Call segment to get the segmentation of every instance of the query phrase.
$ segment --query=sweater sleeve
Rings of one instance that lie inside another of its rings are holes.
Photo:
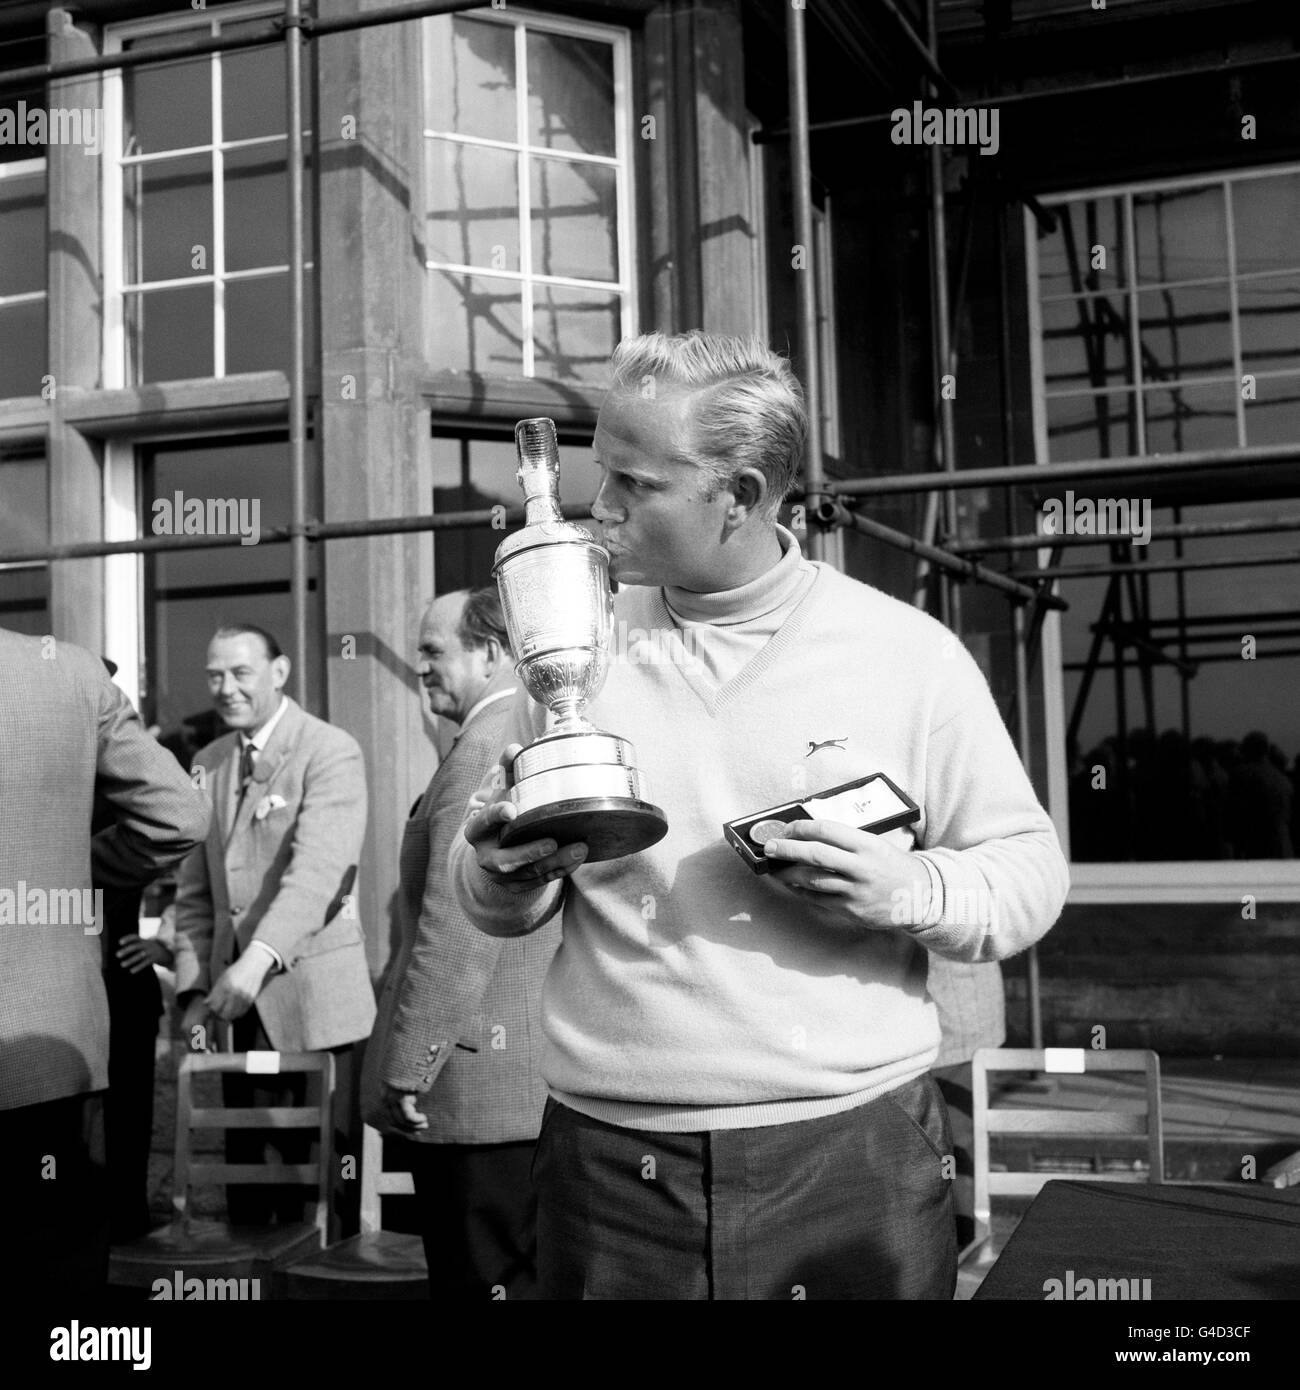
[[[1052,822],[1040,804],[980,669],[964,648],[959,650],[950,690],[957,698],[936,713],[940,721],[930,732],[926,751],[925,818],[920,856],[931,878],[931,903],[921,925],[911,928],[911,934],[932,953],[955,961],[978,962],[1006,959],[1043,937],[1061,914],[1069,888],[1068,867]]]
[[[508,890],[480,868],[473,848],[460,831],[453,838],[448,863],[448,873],[457,902],[470,921],[483,933],[499,938],[528,935],[546,923],[560,907],[566,880],[558,879],[527,893]],[[521,688],[514,700],[502,747],[495,751],[487,774],[471,797],[464,818],[466,821],[498,796],[500,753],[508,743],[530,744],[545,728],[545,713]]]

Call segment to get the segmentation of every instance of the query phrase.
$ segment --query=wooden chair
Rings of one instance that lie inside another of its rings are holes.
[[[996,1256],[991,1199],[993,1195],[1034,1196],[1053,1178],[1084,1175],[1023,1170],[991,1171],[989,1156],[991,1134],[1106,1140],[1124,1136],[1145,1141],[1147,1170],[1120,1169],[1087,1173],[1086,1181],[1163,1182],[1164,1168],[1159,1058],[1150,1050],[1097,1050],[1074,1048],[1018,1049],[980,1048],[972,1059],[973,1143],[975,1237],[958,1258],[963,1271],[986,1272]],[[1083,1110],[1037,1107],[989,1106],[989,1074],[1028,1071],[1052,1074],[1141,1073],[1145,1078],[1143,1111]]]
[[[109,1284],[152,1288],[160,1278],[184,1288],[183,1279],[268,1279],[272,1267],[326,1244],[328,1225],[335,1067],[330,1053],[186,1053],[178,1070],[173,1220],[135,1242],[111,1248]],[[261,1227],[237,1226],[191,1214],[194,1189],[217,1184],[299,1183],[316,1187],[314,1214],[308,1222]],[[320,1077],[320,1101],[301,1107],[198,1107],[194,1105],[193,1082],[195,1075],[227,1072],[312,1074]],[[196,1132],[237,1128],[310,1129],[318,1135],[319,1147],[316,1161],[298,1166],[278,1163],[232,1164],[192,1152]]]
[[[361,1169],[360,1233],[298,1258],[274,1272],[273,1285],[277,1297],[292,1299],[390,1299],[427,1300],[429,1296],[427,1271],[423,1243],[418,1236],[383,1230],[381,1216],[383,1196],[409,1196],[415,1192],[411,1173],[391,1172],[383,1170],[383,1136],[367,1124],[363,1129]]]

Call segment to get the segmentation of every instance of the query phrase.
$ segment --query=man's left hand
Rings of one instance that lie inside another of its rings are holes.
[[[215,1017],[231,1022],[244,1015],[252,1005],[274,963],[268,953],[259,949],[246,951],[227,968],[211,989],[208,996],[208,1007]]]
[[[811,909],[828,924],[869,929],[897,930],[915,923],[917,905],[929,904],[930,878],[924,865],[913,856],[897,849],[878,836],[835,822],[824,820],[801,820],[790,823],[779,837],[769,840],[763,848],[770,859],[789,862],[769,875],[770,881],[796,896],[801,905]]]
[[[386,1119],[393,1130],[400,1133],[411,1134],[427,1129],[429,1123],[427,1117],[418,1109],[418,1093],[399,1090],[385,1082],[382,1086],[381,1103]]]

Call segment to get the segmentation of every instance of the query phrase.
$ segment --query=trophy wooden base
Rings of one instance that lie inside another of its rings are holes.
[[[665,814],[657,806],[633,798],[593,796],[560,801],[524,812],[502,827],[499,844],[506,848],[531,840],[551,838],[560,846],[582,842],[588,846],[587,863],[623,857],[648,848],[663,838],[668,828]]]

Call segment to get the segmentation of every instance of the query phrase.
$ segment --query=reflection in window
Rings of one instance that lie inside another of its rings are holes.
[[[1293,233],[1300,210],[1300,172],[1264,170],[1193,182],[1068,197],[1056,206],[1059,228],[1042,242],[1038,256],[1043,391],[1050,462],[1300,441],[1300,246]]]
[[[113,178],[120,181],[120,225],[120,287],[125,382],[132,384],[286,367],[289,357],[287,213],[284,56],[279,46],[232,51],[126,70],[120,76],[121,117],[118,129],[110,134]],[[265,17],[280,14],[278,6],[241,6],[233,16],[198,13],[152,25],[123,25],[108,36],[126,51],[164,47],[207,34],[227,36],[265,31]]]
[[[1300,842],[1300,710],[1292,694],[1300,680],[1300,616],[1277,598],[1294,591],[1294,566],[1241,564],[1140,576],[1066,578],[1059,590],[1071,607],[1060,618],[1069,774],[1070,856],[1077,862],[1186,861],[1293,857]],[[1164,538],[1122,553],[1121,558],[1157,564],[1176,560],[1245,561],[1286,548],[1284,538],[1257,532],[1214,537]],[[1208,506],[1156,508],[1151,515],[1153,526],[1255,521],[1268,517],[1268,504],[1227,503]],[[1071,561],[1100,561],[1109,553],[1105,545],[1071,550]],[[1254,660],[1243,661],[1243,633],[1254,636]]]
[[[626,145],[627,36],[622,30],[508,13],[493,18],[443,17],[425,20],[427,237],[429,356],[437,366],[462,371],[580,381],[600,380],[613,345],[631,329],[628,160]]]
[[[518,464],[513,438],[472,438],[466,435],[437,434],[433,437],[434,513],[487,509],[501,503],[512,510],[522,507],[522,497],[515,475]],[[496,549],[507,533],[487,527],[465,527],[434,532],[435,584],[437,593],[489,583]],[[585,505],[594,500],[600,484],[589,431],[578,435],[560,433],[561,501],[564,505]]]
[[[164,740],[183,759],[216,734],[204,673],[205,649],[213,631],[226,621],[253,621],[276,635],[292,661],[316,662],[318,652],[298,653],[288,650],[292,639],[291,563],[288,545],[256,544],[209,549],[146,553],[144,578],[147,683],[141,697],[146,720],[162,725]],[[260,533],[290,521],[290,475],[287,443],[278,435],[158,445],[142,453],[141,530],[150,533],[156,499],[221,499],[244,503],[244,516],[251,519],[256,501]],[[308,633],[316,633],[319,620],[319,550],[313,546],[308,553],[309,599]],[[309,498],[309,511],[319,506]]]
[[[39,159],[0,163],[0,397],[39,395],[46,370],[45,161]]]
[[[49,567],[45,562],[4,562],[3,555],[50,544],[49,478],[48,465],[42,454],[0,453],[0,561],[0,627],[38,637],[50,632]]]

